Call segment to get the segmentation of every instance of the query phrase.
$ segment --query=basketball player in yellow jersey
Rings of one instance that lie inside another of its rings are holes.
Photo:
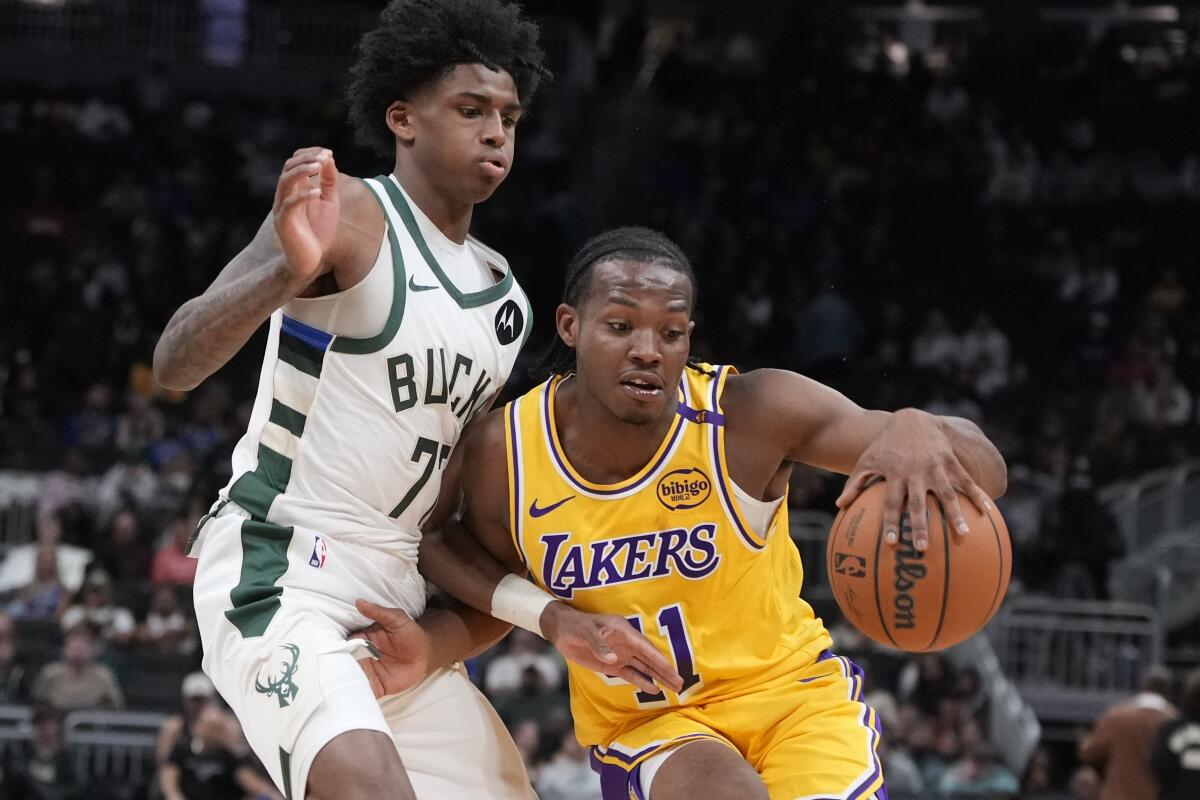
[[[798,461],[853,475],[840,502],[847,503],[872,476],[888,480],[890,513],[885,536],[894,539],[904,501],[918,526],[923,526],[925,493],[933,490],[960,523],[955,487],[984,507],[1005,488],[1003,459],[973,424],[910,410],[893,414],[863,410],[833,390],[790,372],[763,370],[740,375],[730,367],[688,363],[695,286],[687,259],[668,239],[645,229],[619,229],[589,241],[568,270],[565,300],[556,313],[562,347],[547,382],[487,418],[465,440],[462,483],[466,501],[463,526],[422,544],[422,569],[439,587],[486,611],[498,586],[531,576],[530,616],[545,634],[563,604],[590,612],[621,615],[673,657],[683,686],[651,693],[574,664],[569,665],[572,708],[578,738],[591,749],[606,800],[887,798],[876,749],[881,730],[875,712],[861,701],[863,675],[855,665],[830,653],[831,637],[799,594],[804,573],[788,533],[786,494],[791,465]],[[394,652],[384,625],[370,634],[381,650]],[[471,545],[467,530],[514,574]],[[913,537],[925,547],[924,529]]]

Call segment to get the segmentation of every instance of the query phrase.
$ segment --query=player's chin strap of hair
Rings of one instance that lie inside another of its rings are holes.
[[[496,618],[525,629],[544,637],[539,619],[546,607],[557,599],[529,581],[514,574],[509,574],[502,579],[495,589],[491,602],[491,615]]]

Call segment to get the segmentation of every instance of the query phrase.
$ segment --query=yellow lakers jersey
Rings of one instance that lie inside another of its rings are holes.
[[[604,746],[641,720],[675,706],[709,703],[787,681],[831,645],[827,631],[799,595],[804,574],[798,552],[789,537],[786,505],[783,501],[762,536],[745,521],[725,465],[725,428],[719,399],[731,367],[705,367],[707,373],[688,368],[680,382],[677,415],[656,453],[640,472],[617,484],[601,485],[587,481],[572,467],[561,448],[554,420],[555,395],[562,379],[556,377],[506,406],[510,522],[515,544],[536,583],[560,599],[583,611],[622,615],[673,660],[685,683],[682,692],[643,693],[624,681],[569,664],[572,712],[581,743]]]

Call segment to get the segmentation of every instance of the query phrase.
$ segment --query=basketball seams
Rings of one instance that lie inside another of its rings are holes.
[[[997,584],[992,602],[987,615],[987,620],[991,620],[1003,598],[1001,589],[1005,582],[1005,563],[1003,547],[998,528],[990,512],[986,510],[984,514],[992,528],[997,547],[999,568],[997,575]]]
[[[932,639],[924,649],[932,650],[940,636],[943,629],[949,598],[949,589],[951,569],[950,538],[951,534],[948,528],[945,509],[938,497],[934,496],[934,501],[940,514],[943,533],[944,561],[943,568],[944,574],[943,595],[937,628]]]
[[[896,641],[889,627],[882,608],[882,602],[879,579],[880,572],[879,567],[880,555],[883,542],[883,519],[881,514],[876,543],[873,570],[874,592],[877,611],[882,629],[894,647],[902,649]]]

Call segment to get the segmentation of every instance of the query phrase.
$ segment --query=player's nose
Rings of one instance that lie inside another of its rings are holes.
[[[483,143],[490,147],[499,148],[503,147],[507,140],[507,135],[503,125],[502,115],[498,113],[487,115],[487,120],[483,130],[481,138]]]
[[[630,338],[629,357],[632,361],[641,364],[656,364],[661,361],[661,352],[658,346],[658,339],[653,330],[636,330]]]

